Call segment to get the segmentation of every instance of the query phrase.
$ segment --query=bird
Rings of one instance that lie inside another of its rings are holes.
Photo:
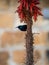
[[[26,31],[27,29],[27,25],[20,25],[15,28],[17,28],[21,31]]]

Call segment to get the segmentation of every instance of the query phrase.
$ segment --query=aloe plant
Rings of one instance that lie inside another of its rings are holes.
[[[36,5],[40,4],[39,0],[18,0],[18,3],[20,3],[19,7],[17,8],[16,13],[17,11],[20,18],[21,22],[25,21],[23,22],[27,23],[27,28],[26,41],[26,65],[34,65],[33,54],[33,46],[34,42],[32,41],[34,41],[33,37],[32,28],[33,23],[32,16],[35,22],[36,22],[38,15],[41,15],[42,17],[41,9]]]

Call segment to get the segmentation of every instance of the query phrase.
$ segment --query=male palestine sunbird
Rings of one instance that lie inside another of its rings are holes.
[[[27,25],[20,25],[17,27],[15,27],[22,31],[26,31],[27,29]]]

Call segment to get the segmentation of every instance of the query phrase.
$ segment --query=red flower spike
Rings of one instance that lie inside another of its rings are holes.
[[[39,0],[18,0],[18,1],[20,4],[20,6],[19,6],[17,11],[19,16],[22,21],[26,21],[27,17],[26,15],[29,15],[25,12],[30,12],[30,16],[34,18],[34,21],[38,20],[37,19],[38,14],[39,15],[43,16],[42,15],[41,11],[40,13],[41,9],[36,5],[40,4]]]

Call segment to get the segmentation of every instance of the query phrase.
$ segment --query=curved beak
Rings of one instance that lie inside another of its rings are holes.
[[[17,28],[19,27],[14,27]]]

